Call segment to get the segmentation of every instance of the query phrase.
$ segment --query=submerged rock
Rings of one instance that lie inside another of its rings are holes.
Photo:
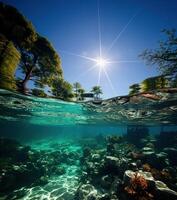
[[[101,180],[101,186],[106,189],[109,189],[111,187],[113,180],[114,182],[114,177],[109,175],[106,175],[102,177]]]
[[[172,165],[176,165],[177,167],[177,149],[176,148],[166,147],[168,148],[164,148],[163,151],[168,154],[169,161],[170,161]]]
[[[157,196],[166,200],[167,199],[172,200],[176,200],[177,198],[177,192],[174,191],[169,188],[168,188],[166,184],[160,181],[155,181],[155,185],[157,192]]]
[[[176,191],[170,189],[166,184],[161,181],[155,180],[150,172],[145,172],[140,170],[136,172],[135,172],[131,170],[126,170],[124,174],[124,182],[125,186],[128,186],[132,184],[131,182],[136,176],[143,177],[146,182],[147,180],[148,187],[152,189],[151,190],[153,193],[155,199],[159,199],[164,200],[168,199],[172,200],[176,200],[177,198],[177,192],[174,192]]]
[[[76,195],[76,199],[79,200],[96,200],[98,195],[98,193],[96,189],[90,184],[84,184],[80,186],[77,191]]]
[[[135,175],[141,176],[147,181],[150,186],[155,186],[155,181],[151,173],[149,172],[145,172],[140,170],[136,172],[135,172],[131,170],[126,170],[124,174],[124,176],[123,180],[126,186],[127,185],[131,182],[129,181],[135,177]]]

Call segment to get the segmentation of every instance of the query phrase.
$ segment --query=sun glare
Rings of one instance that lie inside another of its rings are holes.
[[[96,68],[98,68],[100,69],[95,71],[98,72],[98,80],[97,85],[100,85],[100,82],[102,75],[106,75],[105,76],[111,88],[114,93],[115,96],[117,93],[115,90],[115,89],[107,71],[107,66],[112,64],[127,63],[131,63],[140,62],[136,60],[114,60],[106,59],[102,57],[102,39],[101,32],[100,13],[100,5],[99,0],[97,0],[98,6],[97,4],[98,12],[97,10],[98,18],[98,34],[99,50],[99,54],[95,54],[99,56],[99,57],[96,58],[87,56],[85,55],[76,54],[71,52],[63,51],[63,52],[73,56],[76,56],[84,59],[93,62],[93,65],[87,70],[86,70],[80,75],[79,76],[87,74],[90,71]],[[106,53],[106,55],[110,55],[107,53],[110,52],[120,38],[121,36],[128,27],[130,25],[137,15],[138,14],[136,14],[132,16],[128,22],[123,28],[116,36],[115,38],[107,49],[104,53]]]
[[[107,62],[106,60],[100,57],[101,58],[97,58],[96,61],[97,66],[98,66],[102,68],[104,68],[106,66]]]

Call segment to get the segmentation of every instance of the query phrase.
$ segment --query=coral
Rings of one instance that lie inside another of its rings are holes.
[[[146,164],[142,164],[144,165],[142,166],[144,171],[149,172],[151,172],[151,167],[148,163],[144,163]]]
[[[138,152],[131,151],[133,152],[129,152],[131,153],[129,154],[131,158],[136,159],[142,159],[144,156],[142,153]]]
[[[91,149],[89,147],[85,147],[83,150],[83,156],[86,157],[87,157],[91,155]]]
[[[134,177],[131,178],[129,186],[126,186],[124,189],[126,192],[130,197],[131,198],[139,200],[149,200],[153,199],[153,195],[149,192],[148,191],[148,184],[145,178],[137,173],[135,173]]]
[[[153,168],[147,163],[146,162],[143,166],[143,170],[147,172],[151,172],[152,176],[157,180],[163,181],[167,182],[172,180],[172,177],[168,170],[159,170],[155,168]]]

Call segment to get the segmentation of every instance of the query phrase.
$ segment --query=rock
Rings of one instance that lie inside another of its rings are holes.
[[[91,155],[91,149],[89,147],[85,147],[83,150],[83,157],[87,157]]]
[[[145,144],[147,148],[148,147],[152,149],[154,149],[154,144],[152,142],[148,142],[149,143]]]
[[[177,192],[174,191],[169,188],[168,188],[166,184],[160,181],[155,180],[150,172],[144,172],[140,170],[138,172],[134,172],[130,170],[126,170],[124,174],[124,183],[127,187],[129,185],[132,178],[134,178],[136,173],[141,176],[143,176],[146,181],[147,181],[149,189],[150,187],[153,192],[154,190],[154,193],[157,198],[157,199],[166,200],[166,199],[175,200],[177,199]]]
[[[82,200],[95,200],[97,197],[98,193],[96,189],[90,184],[85,184],[81,185],[78,189],[76,194],[77,198],[75,199]]]
[[[101,158],[99,154],[93,154],[92,156],[92,160],[95,161],[100,161],[100,157]]]
[[[172,148],[169,147],[165,148],[164,147],[163,151],[168,154],[169,161],[172,163],[170,164],[177,165],[177,149],[176,148]]]
[[[144,152],[149,152],[154,151],[153,148],[147,147],[143,147],[142,150]]]
[[[144,155],[145,159],[153,159],[151,158],[155,156],[155,153],[153,149],[149,147],[143,147],[142,150],[142,154]]]
[[[124,171],[127,169],[129,161],[127,158],[119,158],[112,156],[106,156],[104,162],[104,166],[103,168],[104,174],[108,174],[117,175],[123,176]]]
[[[101,200],[110,200],[110,195],[108,193],[101,195],[102,196],[98,199]]]
[[[45,185],[49,182],[48,179],[50,177],[42,176],[41,175],[40,179],[38,179],[35,183],[35,185]]]
[[[110,164],[113,165],[117,165],[117,162],[120,160],[116,157],[110,156],[106,156],[105,160]]]
[[[55,169],[55,174],[58,175],[62,175],[66,173],[66,171],[64,167],[59,167]]]
[[[119,171],[119,158],[111,156],[106,156],[104,162],[104,174],[114,173],[115,174],[116,172],[116,175]]]
[[[142,151],[143,155],[147,156],[146,157],[150,156],[155,155],[155,152],[153,151],[143,151],[143,153]]]
[[[135,172],[131,170],[126,170],[124,174],[124,178],[123,179],[125,184],[127,185],[129,184],[131,179],[135,177],[136,173],[140,176],[143,176],[146,181],[148,182],[149,186],[153,186],[155,185],[155,181],[151,173],[149,172],[145,172],[140,170],[137,172]]]
[[[166,184],[160,181],[155,181],[155,186],[157,191],[157,195],[162,198],[165,199],[176,200],[177,198],[177,192],[174,191],[168,188]]]
[[[168,154],[164,152],[159,152],[161,153],[156,154],[158,158],[161,158],[166,159],[168,156]]]
[[[137,160],[136,163],[136,165],[139,169],[142,165],[142,161],[141,160]]]
[[[101,186],[105,189],[109,189],[110,188],[112,183],[114,180],[113,176],[107,175],[106,175],[102,177],[101,180]]]
[[[133,162],[129,164],[129,169],[133,170],[137,170],[138,168],[137,169],[137,164],[134,162]]]
[[[153,167],[161,170],[162,169],[168,166],[169,164],[167,157],[167,154],[163,152],[161,152],[158,154],[157,154],[153,151],[149,150],[151,151],[146,150],[148,151],[143,151],[143,155],[144,155],[143,159],[142,159],[144,163],[147,163]]]
[[[22,189],[16,190],[14,191],[7,196],[8,197],[4,199],[11,200],[9,199],[13,200],[24,199],[24,197],[27,193],[27,190],[24,188],[20,188]]]

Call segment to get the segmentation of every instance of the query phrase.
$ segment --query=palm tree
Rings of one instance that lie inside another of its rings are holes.
[[[75,94],[76,98],[78,98],[78,96],[79,92],[78,94],[79,89],[83,88],[82,87],[80,83],[79,82],[75,82],[74,84],[73,82],[73,87]]]
[[[93,86],[91,92],[93,92],[95,97],[95,99],[99,99],[100,98],[100,94],[102,94],[102,90],[100,86]]]
[[[79,88],[78,91],[78,99],[80,100],[84,100],[84,99],[83,95],[85,91],[83,88]]]

